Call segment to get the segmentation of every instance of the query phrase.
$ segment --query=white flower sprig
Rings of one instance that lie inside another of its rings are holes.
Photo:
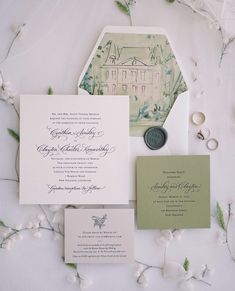
[[[199,14],[207,20],[209,25],[209,28],[218,30],[220,33],[222,41],[222,46],[219,61],[219,67],[221,67],[222,62],[225,55],[229,53],[229,48],[234,41],[235,41],[235,37],[234,32],[228,31],[227,30],[226,26],[226,22],[223,14],[225,10],[225,6],[228,10],[232,10],[231,7],[226,7],[227,2],[228,1],[220,1],[220,10],[221,10],[220,14],[214,12],[218,9],[217,8],[219,5],[218,1],[208,1],[204,0],[167,0],[167,2],[172,2],[170,3],[176,2],[189,8],[195,13]],[[233,19],[235,19],[235,16],[233,15]]]
[[[24,22],[23,24],[17,27],[14,31],[14,35],[12,40],[10,43],[6,53],[2,60],[0,62],[0,101],[4,102],[10,105],[14,110],[19,120],[20,116],[15,104],[15,99],[17,95],[17,91],[13,90],[10,82],[5,80],[1,69],[1,65],[7,60],[16,41],[20,35],[21,35],[26,24]],[[15,161],[15,169],[17,177],[17,179],[4,178],[0,178],[0,180],[11,181],[19,182],[18,161],[19,147],[19,143],[18,143],[16,152]],[[11,129],[9,130],[8,128],[8,132],[19,142],[19,137],[17,133]]]
[[[134,273],[135,278],[136,276],[136,281],[137,283],[140,287],[145,288],[148,286],[148,277],[146,276],[146,272],[151,269],[157,269],[161,271],[162,271],[163,268],[159,266],[151,265],[141,262],[137,260],[134,261],[137,263],[137,267]]]
[[[9,81],[5,81],[3,75],[2,71],[0,69],[0,99],[2,102],[6,102],[8,104],[12,106],[19,120],[19,113],[15,105],[15,99],[17,95],[17,92],[12,89],[11,84]]]
[[[212,284],[208,281],[214,273],[214,270],[209,268],[208,265],[203,265],[200,272],[196,273],[190,270],[189,267],[190,264],[188,259],[186,257],[183,265],[176,262],[170,261],[165,261],[162,266],[150,265],[136,260],[137,268],[134,274],[137,283],[140,287],[145,288],[148,286],[148,278],[146,272],[151,269],[155,269],[159,270],[165,279],[171,280],[177,283],[180,290],[183,291],[193,291],[194,289],[193,281],[201,282],[206,285],[211,286]]]
[[[0,221],[0,248],[8,250],[10,250],[15,242],[23,239],[23,233],[26,232],[31,232],[34,237],[36,238],[40,238],[42,234],[42,231],[48,231],[53,232],[54,236],[58,236],[63,237],[64,235],[60,228],[58,224],[54,224],[54,223],[50,221],[47,213],[44,208],[40,205],[41,213],[40,213],[36,216],[35,220],[27,222],[25,225],[21,224],[16,225],[18,226],[13,227],[6,224],[1,220]]]
[[[13,90],[9,81],[5,81],[4,79],[2,70],[0,70],[0,100],[6,102],[11,105],[12,105],[17,116],[19,119],[19,114],[18,109],[17,111],[14,101],[15,103],[15,97],[17,96],[17,92]],[[14,35],[11,42],[10,43],[6,53],[2,60],[0,62],[0,66],[9,58],[11,51],[14,46],[15,43],[19,37],[22,33],[24,28],[26,25],[26,23],[24,23],[15,29],[14,30]]]
[[[16,27],[14,25],[13,31],[14,35],[7,50],[6,54],[2,60],[0,61],[0,65],[1,65],[7,60],[10,55],[10,53],[15,43],[18,38],[23,32],[24,28],[26,25],[26,23],[24,23]]]
[[[181,291],[190,291],[194,290],[193,281],[197,281],[205,284],[211,287],[211,283],[208,281],[214,271],[208,267],[209,266],[204,264],[200,272],[194,272],[189,269],[190,263],[187,257],[185,259],[183,265],[176,262],[170,261],[167,258],[167,249],[170,243],[176,240],[180,240],[185,230],[178,229],[174,229],[172,230],[161,230],[160,233],[161,235],[156,237],[155,241],[160,247],[164,247],[164,251],[163,262],[161,266],[151,265],[142,262],[137,260],[135,261],[137,264],[137,268],[134,274],[137,283],[140,287],[145,288],[148,286],[148,282],[147,271],[151,269],[155,269],[159,270],[165,279],[169,279],[175,281]]]
[[[219,61],[219,66],[221,66],[224,56],[228,54],[230,52],[229,48],[234,41],[235,41],[235,37],[231,37],[227,39],[225,39],[221,31],[222,39],[223,39],[222,48]]]

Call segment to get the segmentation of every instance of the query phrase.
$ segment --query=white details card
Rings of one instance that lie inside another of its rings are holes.
[[[21,113],[20,128],[21,141],[20,146],[20,204],[127,204],[129,199],[128,154],[129,119],[129,96],[115,96],[39,95],[22,95],[20,99],[20,109]]]
[[[126,263],[134,261],[134,209],[65,209],[65,263]]]

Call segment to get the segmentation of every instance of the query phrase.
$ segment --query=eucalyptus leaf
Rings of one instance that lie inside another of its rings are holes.
[[[8,128],[9,129],[7,129],[9,134],[16,140],[19,142],[20,140],[20,138],[18,134],[13,130]]]
[[[77,265],[72,263],[65,263],[67,266],[71,268],[76,270],[77,269]]]
[[[187,257],[186,257],[184,261],[183,266],[186,272],[190,269],[189,268],[190,263]]]
[[[125,4],[124,4],[120,1],[115,1],[116,5],[121,12],[128,16],[130,16],[130,14],[129,7]]]
[[[4,222],[1,220],[0,221],[0,226],[4,226],[5,227],[6,226]]]
[[[63,255],[62,259],[65,264],[66,265],[71,268],[76,270],[77,269],[77,265],[73,263],[65,263],[65,259]]]
[[[225,225],[223,211],[219,203],[217,201],[216,210],[216,215],[218,223],[221,228],[226,231],[226,227]]]
[[[49,95],[53,95],[53,89],[50,87],[49,86],[47,94]]]

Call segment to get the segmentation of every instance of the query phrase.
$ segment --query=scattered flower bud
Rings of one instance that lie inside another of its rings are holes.
[[[13,243],[16,242],[17,238],[17,234],[16,234],[12,236],[11,237],[10,239]]]
[[[15,227],[15,229],[19,231],[20,230],[24,227],[23,226],[22,224],[17,224]]]
[[[139,277],[138,281],[138,285],[139,283],[140,287],[144,288],[148,287],[148,281],[147,277],[143,274]]]
[[[33,226],[31,226],[35,229],[39,228],[39,222],[33,222]]]
[[[177,233],[174,235],[174,238],[179,241],[179,240],[183,239],[182,238],[181,234]]]
[[[182,281],[179,285],[179,290],[182,291],[193,291],[194,289],[194,284],[193,286],[192,282],[188,281]]]
[[[163,236],[161,237],[156,238],[156,240],[155,240],[157,244],[161,247],[167,247],[169,245],[169,241],[164,237]]]
[[[162,230],[161,233],[165,239],[169,240],[170,242],[173,238],[173,235],[171,230]]]
[[[30,229],[33,228],[33,222],[29,221],[26,225],[26,228]]]
[[[77,280],[77,278],[75,274],[68,274],[66,277],[67,281],[72,284],[76,282]]]
[[[11,250],[12,246],[12,243],[9,239],[4,245],[4,249],[9,250]]]
[[[17,240],[23,240],[23,235],[19,233],[17,233],[16,238],[17,236]]]
[[[40,221],[44,221],[45,219],[45,215],[43,214],[39,214],[38,216],[37,214],[37,219]]]
[[[182,280],[184,277],[186,273],[186,272],[182,265],[178,263],[174,262],[166,262],[163,267],[163,274],[165,278],[175,280]]]
[[[11,83],[8,81],[4,81],[2,84],[2,86],[4,89],[5,90],[9,90],[11,87]]]
[[[138,264],[137,268],[134,273],[134,276],[137,278],[140,276],[142,271],[143,271],[144,267],[144,265],[140,264]]]
[[[80,280],[79,287],[80,285],[81,290],[88,289],[93,283],[91,279],[87,277],[83,276]]]
[[[25,25],[27,24],[24,23],[20,25],[12,25],[11,28],[12,32],[17,35],[18,35],[18,37],[23,35]]]

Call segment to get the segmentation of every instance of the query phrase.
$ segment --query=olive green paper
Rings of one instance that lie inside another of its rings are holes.
[[[209,156],[148,156],[146,157],[137,157],[137,223],[139,229],[153,229],[196,228],[210,228],[210,161]]]

